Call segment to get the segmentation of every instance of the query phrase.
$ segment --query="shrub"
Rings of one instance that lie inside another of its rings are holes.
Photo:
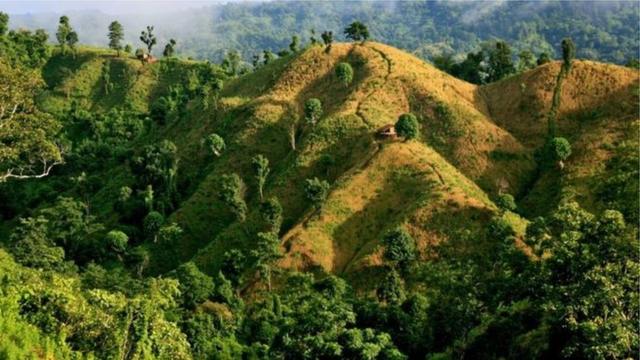
[[[345,86],[347,86],[352,82],[354,73],[352,68],[350,64],[345,62],[340,62],[337,66],[335,71],[338,78]]]
[[[500,194],[496,200],[496,204],[501,211],[515,211],[517,207],[515,200],[513,196],[509,194]]]
[[[304,110],[305,118],[310,124],[315,124],[322,115],[323,110],[322,109],[322,104],[320,100],[316,98],[311,98],[305,102],[304,106]]]
[[[106,245],[109,245],[111,249],[118,253],[124,253],[128,244],[129,238],[123,231],[113,230],[108,232],[105,238]]]
[[[320,208],[322,204],[326,199],[329,193],[330,185],[327,181],[316,178],[310,179],[306,179],[304,189],[305,197],[315,208]]]
[[[411,236],[404,228],[399,227],[388,232],[384,235],[383,242],[385,248],[383,255],[385,259],[393,262],[398,266],[405,268],[410,262],[414,260],[416,256],[415,240]]]
[[[158,233],[164,222],[164,217],[160,213],[155,211],[151,211],[145,218],[143,222],[143,229],[144,233],[147,238],[152,238],[154,242],[156,242]]]
[[[401,136],[408,140],[416,138],[419,134],[419,124],[416,117],[412,113],[408,113],[400,116],[398,120],[395,125],[396,130],[399,136]]]

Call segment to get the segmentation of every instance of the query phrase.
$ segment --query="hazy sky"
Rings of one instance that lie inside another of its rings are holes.
[[[197,1],[163,1],[141,0],[117,1],[97,1],[93,0],[85,1],[68,1],[52,0],[30,1],[12,1],[0,0],[0,11],[12,14],[45,13],[53,13],[69,12],[87,10],[97,10],[109,14],[116,14],[144,12],[164,12],[182,10],[192,8],[198,8],[209,5],[231,2],[254,2],[257,0],[219,0]]]

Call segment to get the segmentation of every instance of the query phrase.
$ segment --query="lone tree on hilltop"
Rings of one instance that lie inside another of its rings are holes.
[[[401,115],[395,125],[396,132],[401,136],[408,140],[416,138],[419,134],[419,124],[416,116],[411,113],[407,113],[402,115]]]
[[[299,51],[299,37],[295,35],[293,37],[292,35],[292,40],[290,44],[289,43],[289,48],[292,53],[295,53]]]
[[[346,37],[355,41],[365,41],[370,37],[368,29],[364,24],[359,21],[356,21],[352,23],[346,28],[345,27],[344,33]]]
[[[109,34],[108,32],[109,44],[109,48],[116,50],[118,58],[120,56],[120,52],[123,48],[121,43],[124,37],[124,31],[122,25],[118,21],[114,21],[108,26]]]
[[[331,31],[324,31],[321,35],[322,40],[324,44],[326,47],[326,52],[328,53],[331,49],[331,48],[333,41],[333,32]]]
[[[67,46],[73,50],[75,49],[75,45],[78,41],[78,35],[73,29],[70,24],[69,18],[65,15],[60,17],[59,21],[59,25],[56,33],[56,37],[63,53],[66,53]]]
[[[552,60],[547,52],[542,52],[538,57],[536,63],[538,66],[543,65],[550,62]]]
[[[177,44],[175,39],[170,39],[170,41],[166,44],[163,52],[163,56],[166,57],[171,57],[173,56],[175,52],[175,48],[176,44]]]
[[[354,75],[353,69],[350,64],[345,62],[340,62],[337,66],[335,71],[338,78],[345,86],[347,86],[352,82],[353,78],[353,73]]]
[[[305,102],[304,109],[305,118],[310,124],[315,124],[322,115],[323,110],[322,109],[322,104],[320,100],[316,98],[311,98]]]
[[[147,53],[150,54],[154,45],[157,43],[157,40],[154,34],[153,35],[154,26],[147,26],[145,31],[144,29],[141,33],[140,39],[147,47]]]
[[[573,60],[575,56],[575,46],[571,38],[567,38],[563,39],[561,44],[562,50],[563,62],[563,66],[566,70],[566,71],[570,70],[572,63]]]

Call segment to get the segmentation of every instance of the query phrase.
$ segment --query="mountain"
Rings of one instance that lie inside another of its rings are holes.
[[[294,34],[305,40],[311,36],[310,30],[315,29],[317,39],[323,31],[332,31],[338,40],[343,40],[343,25],[358,19],[369,26],[373,38],[411,52],[424,59],[448,53],[461,56],[477,48],[484,41],[502,39],[512,44],[517,52],[528,49],[537,54],[544,51],[557,56],[554,45],[565,37],[572,37],[578,46],[578,57],[621,64],[637,57],[638,40],[635,32],[640,10],[637,2],[625,1],[589,2],[543,1],[493,1],[480,3],[469,1],[405,1],[381,2],[359,1],[337,2],[270,1],[266,2],[232,2],[194,8],[195,4],[163,12],[155,8],[141,11],[141,6],[130,5],[133,9],[128,13],[109,13],[107,9],[93,11],[81,10],[68,12],[73,26],[78,29],[81,43],[102,46],[107,44],[107,27],[111,21],[118,20],[124,25],[126,40],[135,48],[140,45],[138,35],[147,25],[154,25],[161,45],[173,38],[178,41],[178,50],[182,55],[219,62],[227,51],[238,50],[247,61],[264,50],[279,51],[287,48]],[[11,27],[45,28],[53,40],[60,13],[37,12],[28,14],[11,14]]]

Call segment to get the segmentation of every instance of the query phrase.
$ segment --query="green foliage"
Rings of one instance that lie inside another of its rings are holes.
[[[346,28],[345,27],[344,33],[346,38],[351,39],[355,41],[366,41],[369,37],[369,32],[367,27],[363,23],[356,21],[352,23]]]
[[[267,225],[267,230],[276,234],[279,232],[282,222],[283,218],[283,209],[280,203],[277,198],[271,197],[261,203],[260,208],[260,212],[262,219]]]
[[[164,217],[159,212],[155,211],[151,211],[144,219],[143,223],[143,227],[144,233],[147,239],[152,239],[153,242],[157,242],[158,234],[164,223]]]
[[[189,308],[193,308],[208,299],[213,293],[215,286],[212,278],[209,276],[201,272],[193,262],[188,262],[181,265],[176,269],[175,274],[180,284],[180,292],[182,295],[182,300],[184,305]]]
[[[106,234],[105,238],[105,242],[111,249],[117,253],[124,253],[126,250],[129,241],[129,237],[124,232],[117,230],[111,230]]]
[[[239,175],[235,174],[226,174],[221,177],[219,183],[219,197],[230,209],[238,221],[243,222],[246,218],[247,210],[247,206],[244,199],[245,187],[244,183]]]
[[[158,232],[158,242],[169,245],[174,246],[178,244],[183,235],[183,230],[180,226],[175,223],[171,223],[161,227]]]
[[[298,36],[294,35],[292,38],[291,42],[289,45],[289,50],[293,53],[295,53],[299,51],[299,40]]]
[[[170,39],[168,43],[166,44],[164,49],[163,52],[163,56],[166,57],[173,57],[175,52],[176,41],[174,39]]]
[[[252,160],[252,166],[255,173],[255,177],[257,185],[259,191],[260,199],[263,200],[264,196],[263,192],[266,180],[270,172],[268,159],[262,155],[256,155]]]
[[[400,304],[404,301],[405,297],[404,284],[401,277],[395,269],[391,268],[387,273],[382,281],[376,291],[377,296],[379,300],[388,304]]]
[[[350,64],[345,62],[340,62],[336,67],[336,68],[335,72],[338,79],[346,86],[347,86],[352,82],[353,78],[353,73],[354,75],[353,69]]]
[[[564,38],[561,43],[562,51],[563,63],[563,67],[568,71],[570,70],[573,60],[575,56],[575,46],[571,38]]]
[[[638,223],[640,216],[637,202],[638,192],[640,188],[640,170],[638,166],[640,162],[640,156],[637,150],[637,144],[633,142],[623,142],[614,148],[614,154],[606,163],[606,169],[601,181],[596,188],[596,194],[609,208],[616,209],[623,213],[628,223],[633,224]]]
[[[517,209],[517,205],[514,198],[511,194],[503,193],[505,194],[499,194],[499,195],[495,202],[499,209],[504,212],[505,211],[514,211]]]
[[[306,101],[304,105],[305,120],[311,124],[315,125],[322,115],[323,111],[322,108],[322,104],[320,100],[316,98],[311,98]]]
[[[53,167],[63,162],[61,146],[57,143],[62,125],[50,115],[42,112],[37,108],[34,100],[39,93],[43,83],[39,75],[34,71],[11,65],[0,58],[0,82],[7,91],[0,92],[0,143],[2,147],[0,151],[0,182],[15,179],[41,178],[48,175]]]
[[[333,33],[332,31],[324,31],[321,35],[322,40],[324,44],[327,48],[326,47],[327,52],[330,51],[334,38]]]
[[[48,237],[48,220],[41,216],[36,218],[21,219],[20,224],[13,232],[10,239],[13,246],[13,252],[17,261],[27,266],[38,268],[50,269],[59,268],[63,265],[65,254],[63,248],[55,245]]]
[[[542,156],[541,160],[545,166],[551,166],[556,163],[561,162],[567,159],[572,153],[571,146],[567,139],[560,137],[554,137],[546,142],[542,150]]]
[[[220,156],[226,147],[224,139],[218,134],[213,133],[205,137],[203,141],[205,145],[215,156]]]
[[[110,23],[108,30],[109,45],[109,49],[110,48],[117,51],[117,55],[120,56],[120,52],[123,48],[122,45],[122,41],[124,38],[124,30],[121,24],[117,20]],[[124,52],[130,52],[130,50]]]
[[[524,71],[535,68],[536,66],[536,60],[534,54],[529,50],[522,50],[518,55],[518,71]]]
[[[58,28],[56,34],[56,38],[63,54],[66,54],[67,46],[73,50],[75,50],[75,46],[78,41],[78,35],[73,29],[70,24],[69,18],[66,16],[60,16]]]
[[[384,251],[383,255],[385,259],[392,262],[396,266],[402,269],[406,269],[411,262],[416,259],[416,246],[415,241],[407,231],[401,227],[388,231],[384,236],[382,240],[384,247]]]
[[[543,65],[550,62],[551,60],[551,59],[550,55],[546,52],[541,52],[536,62],[538,66]]]
[[[132,172],[136,175],[140,187],[145,187],[150,184],[156,193],[154,200],[160,210],[171,209],[175,200],[178,165],[177,150],[175,144],[168,140],[164,140],[157,145],[148,145],[143,148],[141,154],[133,158],[130,165]]]
[[[9,17],[8,13],[0,12],[0,37],[4,37],[9,29]]]
[[[304,192],[306,200],[310,202],[315,208],[319,209],[322,205],[326,199],[329,193],[330,188],[330,184],[325,180],[321,180],[317,178],[305,179]]]
[[[495,43],[495,48],[489,51],[488,64],[489,62],[489,68],[487,81],[492,82],[497,81],[511,74],[515,73],[515,67],[513,64],[511,50],[508,44],[502,40]]]
[[[282,257],[280,249],[280,241],[277,234],[272,232],[259,232],[256,236],[255,250],[252,251],[252,255],[255,259],[255,265],[262,277],[267,280],[268,288],[270,292],[272,290],[271,279],[272,270],[276,261]]]
[[[407,140],[416,139],[419,135],[419,124],[416,116],[410,113],[408,113],[400,116],[398,120],[395,125],[396,132]]]

